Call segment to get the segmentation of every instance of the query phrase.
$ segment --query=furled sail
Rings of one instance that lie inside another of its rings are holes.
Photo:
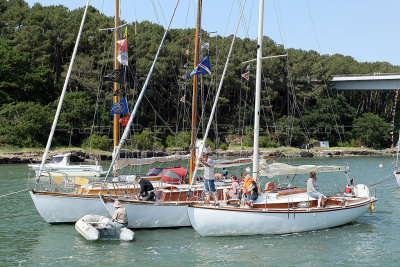
[[[126,158],[118,159],[115,164],[117,169],[119,169],[123,168],[127,166],[136,166],[149,164],[158,163],[174,162],[183,160],[187,160],[190,159],[190,154],[186,155],[175,155],[159,157],[143,158]]]
[[[349,168],[348,166],[323,165],[303,165],[295,166],[287,164],[281,163],[277,163],[267,164],[266,161],[262,161],[259,167],[261,177],[262,176],[267,176],[271,178],[276,176],[283,175],[303,174],[307,174],[313,171],[317,173],[318,172],[347,172]]]

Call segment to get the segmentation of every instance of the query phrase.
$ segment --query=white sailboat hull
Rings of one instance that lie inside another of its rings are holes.
[[[202,236],[228,236],[245,235],[268,234],[284,234],[323,229],[343,225],[352,222],[364,214],[371,207],[371,202],[370,201],[359,206],[329,210],[318,210],[307,212],[283,212],[253,211],[249,209],[232,210],[208,207],[188,207],[188,213],[190,221],[194,229]]]
[[[127,212],[128,218],[128,228],[161,228],[180,227],[191,226],[188,216],[187,211],[187,206],[181,205],[159,205],[155,203],[154,204],[142,203],[138,202],[134,203],[130,202],[124,202],[120,200]],[[113,206],[113,201],[105,203],[106,208],[111,216],[114,212],[115,208]]]
[[[399,187],[400,185],[400,171],[394,171],[394,175],[396,179],[396,181]]]
[[[38,212],[45,221],[51,224],[64,223],[74,223],[87,214],[97,214],[103,216],[108,216],[109,214],[98,197],[88,197],[74,196],[66,194],[43,194],[30,191],[30,194]]]

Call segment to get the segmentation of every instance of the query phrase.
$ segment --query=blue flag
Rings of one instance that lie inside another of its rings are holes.
[[[190,75],[192,77],[197,74],[211,74],[210,59],[209,55],[206,56],[206,57],[201,60],[201,61],[197,66],[192,72]]]
[[[129,113],[128,104],[126,98],[124,98],[124,99],[115,104],[112,105],[111,112],[109,112],[113,115],[116,114],[122,114]]]

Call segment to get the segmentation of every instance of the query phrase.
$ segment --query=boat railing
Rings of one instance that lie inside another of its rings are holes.
[[[340,195],[344,193],[346,186],[346,184],[341,183],[339,184],[334,184],[333,186],[333,190],[332,195]]]
[[[101,188],[101,179],[98,177],[87,177],[69,176],[64,173],[60,173],[54,174],[48,173],[48,176],[44,176],[40,181],[35,183],[34,188],[36,190],[50,192],[64,193],[83,194],[90,194],[90,191],[96,190]],[[48,179],[42,179],[46,177]]]

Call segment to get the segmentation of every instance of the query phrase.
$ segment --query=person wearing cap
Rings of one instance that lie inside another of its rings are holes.
[[[126,210],[118,200],[116,200],[113,205],[115,208],[114,214],[112,218],[107,222],[107,225],[113,228],[123,228],[128,226],[128,219]]]
[[[143,201],[154,201],[155,197],[154,188],[150,181],[139,176],[138,176],[135,178],[138,183],[139,183],[140,187],[140,191],[139,196],[141,196]]]
[[[206,153],[203,153],[201,159],[200,157],[200,162],[203,164],[204,168],[204,191],[206,195],[206,203],[209,204],[210,202],[211,195],[213,196],[216,206],[218,203],[218,197],[216,193],[215,185],[214,180],[215,179],[214,174],[214,162],[211,158],[210,159]]]

